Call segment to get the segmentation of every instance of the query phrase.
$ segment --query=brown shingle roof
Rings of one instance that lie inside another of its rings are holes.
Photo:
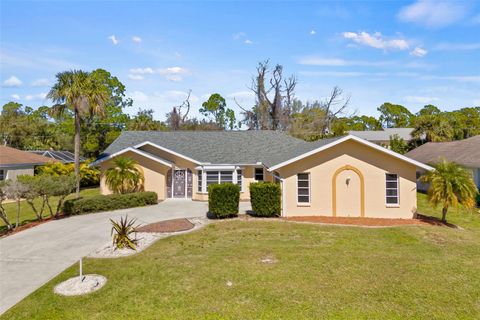
[[[23,165],[29,164],[34,165],[43,164],[49,162],[55,162],[55,160],[42,156],[28,152],[5,146],[0,146],[0,166]]]
[[[444,157],[446,160],[455,162],[459,164],[467,167],[480,168],[480,135],[479,135],[463,140],[448,142],[433,142],[427,143],[405,154],[406,156],[421,162],[428,163],[433,163],[438,162],[441,157]]]

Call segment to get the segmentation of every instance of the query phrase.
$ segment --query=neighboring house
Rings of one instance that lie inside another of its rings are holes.
[[[110,193],[105,183],[104,171],[112,165],[112,159],[119,156],[131,157],[136,160],[143,172],[145,190],[157,192],[160,201],[169,198],[186,198],[203,201],[208,199],[208,184],[232,182],[241,186],[241,200],[249,200],[249,183],[256,181],[275,181],[282,184],[282,216],[352,216],[394,218],[411,218],[416,210],[416,168],[431,170],[428,166],[352,135],[312,142],[306,142],[276,131],[210,131],[138,132],[124,132],[106,149],[104,154],[92,165],[99,164],[102,173],[101,190],[104,195]]]
[[[35,166],[42,165],[55,160],[39,155],[9,147],[5,146],[0,146],[0,180],[16,180],[17,175],[34,175],[34,170]]]
[[[374,143],[386,146],[389,146],[390,142],[390,137],[396,135],[397,135],[406,142],[413,140],[411,134],[415,128],[385,128],[384,130],[370,131],[349,131],[349,134],[354,135],[361,138]]]
[[[467,168],[472,172],[476,184],[480,189],[480,135],[478,135],[473,137],[462,140],[447,142],[430,142],[422,145],[417,148],[412,150],[404,155],[410,158],[425,163],[429,163],[433,164],[439,161],[442,157],[449,161],[455,162]],[[419,184],[418,186],[420,190],[425,190],[426,186]]]
[[[74,163],[74,153],[73,153],[69,151],[63,151],[43,150],[36,150],[34,151],[27,151],[29,152],[46,157],[57,160],[65,164],[72,163]],[[84,162],[86,160],[85,158],[80,156],[80,162]]]

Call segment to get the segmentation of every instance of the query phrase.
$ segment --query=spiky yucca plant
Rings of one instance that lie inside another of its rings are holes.
[[[439,163],[434,166],[435,170],[428,172],[421,177],[421,181],[431,184],[428,191],[428,199],[431,205],[435,207],[440,204],[442,207],[442,222],[446,222],[446,217],[448,209],[452,206],[456,207],[460,204],[467,208],[471,208],[475,206],[475,198],[478,192],[471,173],[461,166],[453,162],[446,161],[444,158]]]
[[[136,246],[137,240],[132,237],[139,225],[135,226],[136,219],[128,219],[128,215],[126,215],[125,218],[121,217],[120,221],[115,221],[110,219],[112,226],[111,233],[114,247],[117,249],[130,248],[128,249],[136,250]]]

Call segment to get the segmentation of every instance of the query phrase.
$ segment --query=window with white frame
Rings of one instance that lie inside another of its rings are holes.
[[[396,174],[387,173],[386,176],[386,204],[389,205],[398,205],[399,203],[399,190],[398,175]]]
[[[258,181],[264,181],[264,175],[263,168],[255,168],[255,180]]]
[[[236,171],[237,177],[237,184],[240,188],[241,193],[243,191],[242,176],[242,171],[241,169],[237,169]]]
[[[243,171],[240,169],[236,170],[220,170],[222,171],[214,170],[198,170],[198,192],[208,192],[208,186],[211,184],[234,183],[239,185],[242,192],[242,179]]]
[[[297,199],[298,203],[310,203],[310,174],[308,173],[300,173],[298,174],[297,175]]]
[[[197,191],[199,192],[203,192],[203,172],[202,170],[198,170],[197,173],[197,177],[198,187]]]

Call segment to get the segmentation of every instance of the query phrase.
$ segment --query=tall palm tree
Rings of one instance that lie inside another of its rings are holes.
[[[75,164],[74,169],[76,180],[76,197],[80,197],[80,149],[81,145],[80,136],[82,118],[93,115],[103,115],[105,106],[110,98],[110,93],[107,86],[92,75],[91,73],[79,70],[60,72],[56,75],[57,81],[46,96],[56,104],[52,108],[52,113],[59,115],[63,114],[67,110],[71,110],[74,115],[75,134],[74,141]]]
[[[421,177],[421,181],[425,182],[430,184],[428,192],[428,198],[431,205],[435,207],[440,204],[442,207],[442,222],[446,222],[446,215],[449,207],[453,206],[457,207],[460,204],[467,208],[471,208],[475,206],[475,198],[478,192],[478,190],[473,180],[472,174],[464,168],[453,162],[449,162],[443,159],[439,163],[435,165],[435,170],[428,172]]]
[[[137,166],[137,162],[131,158],[125,157],[118,157],[113,160],[113,166],[105,171],[106,183],[110,190],[115,193],[121,193],[119,194],[134,192],[141,190],[143,187],[144,177],[142,172]]]

